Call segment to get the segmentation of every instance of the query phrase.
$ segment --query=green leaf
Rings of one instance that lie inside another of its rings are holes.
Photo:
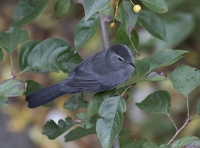
[[[166,75],[162,72],[150,72],[147,76],[143,77],[140,81],[142,82],[149,81],[160,81],[167,80],[168,79],[167,75]]]
[[[95,126],[97,119],[98,119],[100,118],[98,114],[96,114],[91,117],[90,118],[86,112],[82,112],[77,114],[76,115],[77,118],[74,120],[74,122],[76,125],[77,126],[82,127],[88,129],[94,126]]]
[[[126,102],[130,101],[130,100],[132,97],[132,93],[131,89],[127,89],[127,87],[121,87],[119,88],[118,88],[114,94],[114,96],[119,96],[123,94],[123,97]]]
[[[160,145],[160,147],[158,148],[172,148],[170,146],[163,144],[165,145]]]
[[[87,129],[79,127],[76,128],[72,130],[66,135],[65,136],[65,142],[73,141],[74,140],[79,139],[88,135],[95,134],[96,134],[96,128],[94,125],[94,127]]]
[[[97,120],[96,130],[100,141],[103,148],[109,148],[111,147],[116,136],[117,135],[118,135],[121,129],[123,120],[123,112],[125,112],[126,108],[126,104],[124,99],[119,96],[115,96],[117,97],[112,97],[105,100],[104,101],[101,105],[98,113],[102,118]]]
[[[198,148],[200,144],[200,139],[198,137],[192,136],[188,136],[184,137],[173,142],[173,145],[172,143],[171,148],[183,148],[181,147],[188,148]]]
[[[195,27],[195,19],[193,15],[189,13],[179,12],[180,13],[174,12],[173,11],[173,15],[169,15],[169,17],[162,19],[165,25],[166,30],[167,34],[167,38],[168,42],[167,43],[163,41],[159,40],[156,40],[155,44],[157,50],[169,48],[173,48],[180,44],[181,43],[191,34]],[[174,0],[173,4],[175,2]],[[185,27],[186,26],[188,27]]]
[[[64,14],[68,12],[71,4],[71,0],[57,0],[56,4],[54,9],[55,9],[57,17],[59,18],[63,16]]]
[[[88,118],[88,114],[85,112],[81,112],[77,114],[76,113],[76,117],[74,121],[74,123],[77,124],[75,125],[83,128],[87,128],[86,129],[93,127],[94,124],[93,123],[90,127],[90,122],[89,122],[90,118]],[[88,126],[89,123],[89,127]]]
[[[74,46],[76,51],[81,48],[88,43],[93,36],[94,36],[98,29],[98,25],[100,20],[100,18],[98,14],[96,14],[92,15],[86,22],[85,19],[86,18],[82,18],[77,25],[75,30],[74,41]]]
[[[169,116],[170,116],[170,112],[171,100],[170,94],[166,91],[162,90],[158,91],[157,91],[147,96],[142,102],[138,103],[136,103],[136,106],[145,111],[147,111],[153,113],[161,114],[165,114]]]
[[[165,27],[161,19],[154,13],[150,11],[146,10],[141,10],[138,15],[138,21],[139,25],[140,25],[146,29],[151,35],[166,42],[167,42],[166,31]]]
[[[29,80],[25,81],[27,85],[26,90],[23,94],[23,95],[27,96],[34,92],[35,91],[43,87],[42,85],[32,80]]]
[[[167,5],[168,9],[170,12],[173,11],[173,14],[176,12],[172,10],[174,10],[178,10],[181,5],[187,5],[186,1],[188,0],[180,0],[172,1],[168,0],[166,1],[165,1]],[[183,13],[183,12],[184,11],[180,12]]]
[[[151,70],[153,70],[153,69],[162,67],[171,65],[176,62],[182,58],[183,58],[183,54],[188,52],[189,51],[180,50],[164,49],[165,50],[160,50],[160,51],[156,53],[151,61]]]
[[[138,60],[136,63],[138,69],[136,69],[136,73],[140,75],[143,75],[150,71],[150,64],[151,58],[147,57],[148,58],[143,58],[142,60]]]
[[[130,101],[131,98],[132,100],[132,94],[133,94],[131,89],[129,89],[124,93],[123,98],[124,98],[126,102]],[[126,88],[125,86],[124,90],[124,92]],[[121,95],[123,92],[120,94]]]
[[[64,133],[74,125],[73,121],[71,117],[67,117],[66,116],[65,121],[61,119],[57,122],[59,123],[57,125],[53,120],[47,121],[47,122],[44,127],[42,133],[42,134],[47,136],[48,138],[52,140],[56,138]]]
[[[174,87],[177,91],[185,96],[188,96],[196,87],[200,85],[200,70],[198,70],[187,65],[182,65],[178,67],[169,75],[169,77]]]
[[[123,146],[122,148],[142,148],[143,143],[147,141],[146,138],[142,138],[144,139],[140,139],[136,141],[133,141]]]
[[[122,25],[123,30],[125,31],[128,36],[131,36],[131,33],[133,29],[135,26],[138,16],[138,14],[134,12],[133,13],[132,7],[133,9],[132,3],[128,1],[124,1],[120,4],[119,9],[119,13]]]
[[[19,1],[16,7],[15,8],[14,13],[12,19],[11,25],[9,26],[22,26],[30,22],[36,18],[43,10],[47,4],[49,0],[19,0]]]
[[[90,117],[96,114],[98,111],[103,101],[108,98],[111,97],[111,96],[115,90],[107,90],[109,91],[105,91],[97,93],[96,93],[90,102],[88,108],[88,116]]]
[[[8,106],[8,98],[4,96],[0,96],[0,109],[2,108],[6,108],[4,107]]]
[[[133,84],[139,82],[142,78],[144,79],[146,78],[143,78],[146,74],[155,69],[158,68],[170,65],[174,63],[183,57],[183,54],[187,52],[187,51],[178,50],[164,49],[165,50],[161,50],[155,54],[153,58],[148,57],[141,60],[136,60],[135,64],[136,66],[136,67],[132,75],[129,79],[128,81],[127,81],[123,84],[120,87]]]
[[[164,0],[141,0],[141,1],[146,7],[155,12],[162,13],[164,13],[168,11],[167,6]]]
[[[137,48],[137,47],[139,43],[139,38],[137,32],[134,30],[132,30],[130,39],[129,40],[129,37],[122,28],[121,26],[120,26],[117,32],[115,41],[111,44],[123,44],[127,46],[134,51],[133,48],[132,44],[131,44],[130,40],[131,39],[132,42],[135,48]]]
[[[27,70],[27,72],[29,68],[28,65],[28,60],[27,58],[32,49],[38,44],[40,43],[40,41],[34,40],[30,40],[25,42],[21,45],[18,55],[18,62],[20,70],[21,71]]]
[[[99,14],[101,17],[103,19],[107,22],[111,21],[114,17],[114,8],[109,4],[106,5],[106,6],[99,11]]]
[[[44,73],[48,72],[47,70],[41,69],[35,69],[29,66],[28,59],[28,57],[30,53],[36,45],[40,43],[40,41],[34,40],[30,40],[25,42],[21,45],[18,56],[18,62],[20,70],[21,71],[33,72]]]
[[[120,144],[120,148],[122,148],[126,145],[132,142],[133,140],[131,138],[123,136],[122,138],[121,136],[119,140]]]
[[[48,108],[55,106],[55,102],[53,101],[51,101],[43,105],[45,107],[50,107]]]
[[[42,85],[36,82],[31,80],[26,80],[28,81],[25,81],[27,85],[26,90],[23,94],[23,95],[27,96],[34,92],[35,91],[43,87]],[[54,101],[51,101],[47,103],[42,106],[49,107],[53,107],[55,105]]]
[[[38,72],[40,73],[46,71],[59,72],[60,70],[66,73],[69,73],[81,60],[80,56],[72,51],[71,52],[71,48],[69,45],[65,40],[58,38],[49,38],[38,44],[34,47],[33,46],[35,45],[35,44],[31,42],[27,43],[23,46],[23,49],[19,49],[23,51],[21,51],[19,56],[24,60],[21,61],[22,69],[28,69],[25,71],[32,72]],[[31,47],[29,48],[29,44]],[[22,52],[25,51],[26,49],[26,52]],[[33,49],[29,49],[33,48]]]
[[[64,102],[64,106],[62,106],[66,109],[72,110],[76,110],[82,108],[86,108],[88,107],[88,103],[85,99],[84,101],[84,97],[83,93],[79,93],[75,95],[71,97],[71,98]]]
[[[154,143],[150,142],[146,142],[144,143],[142,148],[159,148],[159,146]]]
[[[200,98],[198,101],[197,108],[198,114],[200,117]]]
[[[101,1],[97,0],[82,0],[84,9],[85,11],[85,21],[86,21],[96,12],[103,8],[108,4],[109,4],[110,0],[99,0]]]
[[[128,134],[132,133],[132,131],[128,129],[122,128],[120,131],[119,135],[120,137]]]
[[[25,29],[12,27],[7,31],[3,32],[0,32],[0,46],[10,54],[14,51],[17,45],[27,40],[28,40],[29,36],[28,38],[28,33]]]
[[[0,63],[3,59],[4,54],[2,48],[0,46]]]
[[[19,96],[19,95],[23,94],[23,93],[26,89],[26,83],[20,80],[14,79],[10,79],[6,80],[1,83],[0,84],[0,96],[11,97]]]
[[[141,60],[136,60],[135,63],[136,68],[135,69],[132,75],[131,76],[126,82],[119,86],[120,87],[121,87],[134,84],[140,81],[141,78],[142,80],[142,77],[150,71],[150,62],[151,58],[147,57],[149,58],[144,58]]]
[[[86,120],[84,119],[88,118],[87,112],[81,112],[77,114],[76,113],[76,117],[81,120]]]

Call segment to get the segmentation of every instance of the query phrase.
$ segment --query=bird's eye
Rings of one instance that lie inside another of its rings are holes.
[[[122,61],[122,59],[120,58],[117,59],[120,61]]]

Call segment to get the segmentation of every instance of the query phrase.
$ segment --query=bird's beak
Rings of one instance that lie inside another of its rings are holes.
[[[128,63],[130,62],[124,61],[126,63],[136,68],[135,64],[132,62]]]
[[[136,68],[137,67],[133,64],[135,63],[129,63],[130,65]]]

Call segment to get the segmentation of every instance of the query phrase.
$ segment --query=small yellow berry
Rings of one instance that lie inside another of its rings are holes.
[[[136,14],[137,13],[141,10],[141,6],[139,5],[134,5],[133,10]]]
[[[112,29],[116,27],[116,24],[114,22],[110,24],[110,28],[112,28]]]

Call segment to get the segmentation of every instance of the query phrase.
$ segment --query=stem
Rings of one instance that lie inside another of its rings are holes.
[[[30,69],[28,68],[30,67],[26,68],[22,71],[17,74],[16,77],[25,72]]]
[[[105,20],[102,18],[100,18],[100,25],[102,37],[104,48],[105,49],[109,48],[109,42],[108,35],[107,31],[106,24]]]
[[[106,25],[105,19],[104,21],[103,18],[100,18],[100,25],[102,37],[104,48],[104,49],[109,48],[109,42],[107,30]],[[119,139],[118,135],[117,135],[114,140],[114,142],[112,146],[112,148],[120,148]]]
[[[134,2],[133,4],[132,0],[129,1],[134,5]]]
[[[187,118],[184,124],[181,128],[177,130],[175,134],[172,138],[167,144],[168,145],[169,145],[174,141],[175,137],[179,134],[181,130],[187,126],[187,125],[191,120],[191,118]]]
[[[191,121],[196,120],[194,119],[200,118],[200,116],[198,116],[193,118],[192,117]]]
[[[11,68],[13,72],[13,62],[12,58],[12,54],[11,52],[10,56]]]
[[[172,118],[169,116],[168,116],[172,122],[177,132],[178,129]]]
[[[187,115],[189,119],[189,103],[188,96],[186,97],[187,101]]]
[[[119,136],[117,136],[114,141],[113,146],[112,144],[112,148],[120,148],[119,140]]]
[[[126,91],[130,88],[133,88],[133,86],[128,86],[123,92],[121,96],[123,96]]]
[[[129,39],[134,49],[138,55],[139,57],[140,55],[134,45],[129,35]]]
[[[12,58],[12,54],[11,52],[10,56],[11,70],[11,78],[14,79],[16,78],[16,73],[14,71],[13,62]]]

